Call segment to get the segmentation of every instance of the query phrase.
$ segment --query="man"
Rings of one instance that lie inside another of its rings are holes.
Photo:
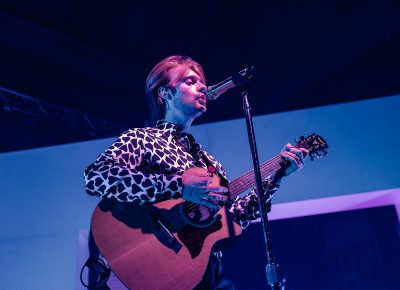
[[[219,204],[227,200],[228,184],[225,171],[220,163],[200,146],[188,132],[193,121],[205,112],[207,103],[205,77],[201,66],[191,58],[177,55],[165,58],[152,69],[146,81],[146,98],[154,127],[131,129],[121,135],[119,139],[92,164],[85,171],[86,190],[88,194],[141,205],[179,198],[217,210],[221,209]],[[303,166],[303,154],[308,152],[304,149],[297,149],[287,144],[280,155],[286,162],[286,166],[263,183],[268,194],[272,194],[278,188],[282,178],[289,175]],[[256,193],[254,191],[244,199],[237,198],[229,208],[235,220],[244,228],[253,220],[259,217]],[[202,282],[194,289],[221,289],[223,282],[220,268],[220,255],[213,254]],[[211,172],[215,172],[222,180],[221,185],[210,185],[213,179]],[[234,289],[225,283],[224,289]]]

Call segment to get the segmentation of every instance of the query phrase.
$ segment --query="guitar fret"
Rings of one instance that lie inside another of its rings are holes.
[[[229,186],[231,194],[231,199],[235,198],[246,190],[254,186],[255,184],[255,177],[253,171],[249,171],[241,177],[234,180],[230,182]],[[264,179],[281,168],[280,164],[282,160],[279,154],[270,160],[260,165],[261,175],[262,179]]]
[[[310,135],[312,136],[301,136],[294,147],[297,148],[304,148],[308,150],[313,160],[315,157],[315,154],[318,157],[322,156],[317,152],[322,151],[322,155],[328,154],[324,149],[328,148],[327,144],[323,138],[315,134]],[[246,190],[254,186],[256,182],[255,180],[254,171],[249,171],[241,177],[235,179],[229,183],[229,187],[231,195],[231,200],[235,198]],[[264,181],[264,179],[277,171],[281,168],[282,159],[280,154],[274,157],[268,161],[260,165],[261,177]]]

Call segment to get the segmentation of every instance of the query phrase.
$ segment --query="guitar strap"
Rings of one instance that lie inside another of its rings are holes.
[[[195,160],[195,165],[201,167],[200,160],[201,158],[206,165],[209,172],[218,175],[221,181],[221,186],[229,187],[229,181],[219,172],[208,158],[205,153],[201,150],[201,146],[197,143],[195,142],[194,138],[191,134],[187,134],[188,141],[190,146],[189,151],[190,153],[196,161]],[[228,220],[227,223],[228,230],[231,237],[235,236],[234,228],[233,223],[234,222],[228,210],[229,204],[229,202],[226,207],[225,205],[226,216]],[[228,195],[229,197],[229,192]]]
[[[193,290],[211,289],[233,289],[234,285],[230,281],[223,278],[222,271],[222,263],[221,258],[222,256],[221,247],[223,248],[228,243],[228,239],[224,241],[220,241],[214,245],[212,252],[209,258],[209,262],[206,269],[204,276],[200,282]],[[215,167],[206,155],[199,144],[195,142],[194,137],[188,133],[189,146],[190,144],[189,152],[195,160],[195,165],[201,167],[200,159],[206,164],[207,168],[210,173],[217,174],[222,182],[223,182],[222,186],[228,186],[228,181]],[[234,236],[233,220],[230,218],[231,216],[228,212],[228,208],[225,206],[226,216],[228,218],[227,225],[230,236]]]
[[[194,137],[190,134],[185,134],[188,140],[189,146],[188,150],[191,155],[195,160],[195,165],[199,167],[203,167],[200,161],[201,160],[206,164],[207,168],[210,173],[216,173],[224,183],[223,186],[227,186],[228,182],[226,178],[222,175],[212,163],[201,148],[201,146],[195,141]]]

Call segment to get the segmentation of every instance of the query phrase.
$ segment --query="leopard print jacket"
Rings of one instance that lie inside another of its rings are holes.
[[[188,137],[193,138],[190,134],[183,132],[179,126],[168,122],[159,121],[156,127],[137,128],[128,130],[121,135],[116,142],[96,159],[94,163],[88,166],[84,173],[87,194],[107,198],[112,198],[122,202],[131,202],[136,204],[155,203],[166,200],[181,198],[183,189],[181,175],[188,169],[196,166],[206,168],[208,167],[205,160],[215,168],[219,175],[228,183],[226,173],[221,164],[212,156],[201,148],[199,144],[195,143],[204,158],[195,158],[187,145]],[[257,196],[254,190],[244,198],[236,198],[229,209],[234,219],[244,228],[252,221],[259,217]],[[273,194],[277,187],[268,188],[268,180],[266,181],[267,194]]]

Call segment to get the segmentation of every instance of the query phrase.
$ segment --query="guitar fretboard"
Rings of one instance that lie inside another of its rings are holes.
[[[233,180],[229,183],[229,187],[231,195],[231,199],[235,199],[239,195],[250,188],[254,187],[256,183],[255,178],[254,172],[251,170],[246,173],[240,177]],[[281,168],[282,157],[278,155],[260,165],[261,175],[263,180],[273,173],[274,173]]]

